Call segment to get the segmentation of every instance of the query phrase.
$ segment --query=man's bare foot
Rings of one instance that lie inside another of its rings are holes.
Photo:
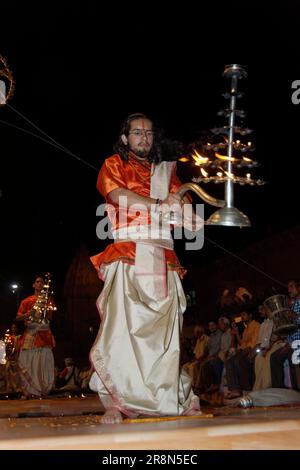
[[[107,409],[107,410],[101,418],[101,423],[104,424],[117,424],[122,422],[123,420],[121,412],[117,409],[115,408],[109,408],[111,409]]]
[[[194,396],[191,402],[189,407],[182,413],[182,416],[197,416],[202,414],[200,407],[199,397],[195,396]]]

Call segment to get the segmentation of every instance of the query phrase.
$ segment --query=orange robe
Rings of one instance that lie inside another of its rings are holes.
[[[50,329],[36,331],[34,335],[34,339],[33,343],[32,348],[45,348],[43,347],[53,348],[55,345],[55,341]],[[31,295],[23,300],[21,303],[17,314],[18,316],[30,312],[34,305],[37,299],[37,295]],[[19,347],[21,350],[29,331],[25,330],[20,340]],[[25,319],[25,325],[28,326],[28,321]]]
[[[111,220],[113,230],[121,228],[120,219],[120,210],[119,206],[113,203],[109,197],[109,193],[115,189],[122,188],[130,190],[144,197],[150,197],[151,165],[146,163],[142,164],[135,158],[130,155],[128,162],[123,161],[119,155],[116,154],[105,160],[98,176],[97,185],[97,189],[104,197],[107,203],[113,206],[116,215],[115,220]],[[103,252],[92,257],[91,260],[101,278],[100,268],[113,262],[119,260],[129,264],[134,265],[135,261],[135,242],[126,241],[109,244]],[[168,269],[177,271],[182,279],[186,271],[180,264],[178,258],[173,250],[165,250],[165,257]],[[182,184],[178,178],[174,168],[170,183],[170,193],[176,193],[178,189]],[[127,217],[127,223],[131,225],[134,224],[134,217],[129,214]],[[149,214],[147,223],[150,224],[151,220]]]

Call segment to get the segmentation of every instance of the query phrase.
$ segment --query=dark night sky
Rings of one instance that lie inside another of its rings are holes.
[[[281,9],[273,4],[227,1],[221,7],[213,2],[197,2],[197,10],[190,1],[176,7],[171,3],[168,8],[149,3],[126,2],[121,8],[113,4],[109,11],[95,1],[51,2],[46,0],[37,6],[27,1],[22,7],[13,1],[1,6],[2,22],[0,33],[1,54],[7,59],[16,81],[15,94],[8,107],[0,109],[1,163],[0,187],[2,194],[0,201],[2,238],[0,275],[1,292],[5,291],[10,281],[19,281],[27,289],[35,273],[51,270],[58,289],[62,287],[66,270],[82,240],[91,254],[101,251],[104,245],[96,237],[96,207],[102,201],[95,188],[97,172],[66,153],[30,135],[6,125],[1,121],[13,124],[36,134],[42,135],[15,112],[19,112],[68,150],[97,168],[112,151],[120,123],[127,114],[139,111],[148,113],[164,127],[169,137],[192,141],[198,133],[222,123],[215,114],[225,104],[220,94],[225,91],[227,83],[222,77],[224,65],[234,63],[246,64],[249,77],[240,83],[246,94],[245,109],[249,112],[245,124],[254,129],[255,156],[262,166],[255,173],[268,181],[265,187],[241,188],[236,191],[236,206],[249,216],[253,224],[251,229],[206,228],[207,236],[233,251],[246,244],[299,223],[298,194],[300,105],[296,106],[291,103],[292,82],[300,78],[299,44],[300,2],[285,2]],[[221,251],[206,243],[202,252],[181,254],[181,261],[187,266],[221,256]],[[183,181],[187,178],[186,169],[182,164],[178,170]],[[216,187],[206,188],[214,196]],[[213,207],[206,207],[207,216],[213,211]]]

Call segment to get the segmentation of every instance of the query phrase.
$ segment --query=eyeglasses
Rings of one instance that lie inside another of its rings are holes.
[[[153,137],[154,133],[152,130],[149,130],[138,129],[131,131],[127,134],[131,134],[137,137],[141,137],[144,136],[149,137]]]

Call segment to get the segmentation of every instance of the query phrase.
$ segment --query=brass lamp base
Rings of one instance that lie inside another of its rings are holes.
[[[206,225],[210,225],[240,227],[250,227],[251,223],[248,217],[243,213],[236,208],[232,207],[225,207],[218,210],[211,215],[205,223]]]

